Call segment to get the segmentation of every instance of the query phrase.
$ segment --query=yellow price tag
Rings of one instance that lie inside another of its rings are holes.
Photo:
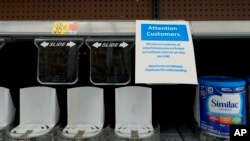
[[[52,34],[63,34],[61,35],[70,34],[76,34],[78,29],[78,23],[72,22],[66,22],[68,23],[64,22],[66,23],[60,22],[55,22],[52,29]]]

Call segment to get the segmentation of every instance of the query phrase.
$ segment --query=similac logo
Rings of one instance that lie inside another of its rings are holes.
[[[232,103],[231,101],[223,102],[219,102],[218,100],[214,99],[211,100],[212,104],[213,107],[226,108],[238,108],[238,104],[240,103],[236,102],[238,103]]]
[[[241,107],[241,98],[239,94],[222,94],[222,96],[214,95],[209,97],[208,100],[208,106],[209,112],[219,114],[242,114],[240,113]]]

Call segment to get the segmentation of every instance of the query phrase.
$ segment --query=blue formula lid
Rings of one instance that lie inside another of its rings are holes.
[[[246,85],[246,81],[243,79],[233,77],[223,76],[204,76],[199,78],[199,84],[209,85],[211,86],[228,87],[237,87],[244,86]]]

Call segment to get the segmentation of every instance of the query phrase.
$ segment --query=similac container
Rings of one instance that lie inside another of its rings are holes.
[[[200,78],[199,79],[199,86],[200,92],[199,90],[200,100],[200,119],[201,137],[201,141],[208,141],[217,140],[215,141],[224,140],[229,140],[230,134],[230,125],[233,124],[243,125],[246,124],[246,95],[245,88],[246,82],[242,79],[232,77],[220,76],[205,76]]]
[[[248,112],[247,119],[249,125],[250,123],[250,76],[248,76],[247,79],[247,95],[248,93],[246,100],[247,98],[247,102],[248,110],[247,108]]]

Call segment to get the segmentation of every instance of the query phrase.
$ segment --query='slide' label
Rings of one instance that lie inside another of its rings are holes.
[[[156,83],[193,84],[197,84],[197,78],[195,61],[193,45],[191,33],[189,27],[189,23],[185,21],[136,21],[136,61],[135,66],[136,70],[135,75],[135,83],[149,83],[153,84]]]
[[[246,124],[245,95],[245,90],[244,86],[242,87],[216,87],[212,86],[200,85],[200,103],[201,129],[209,134],[219,137],[229,137],[230,129],[230,125],[242,125]]]

